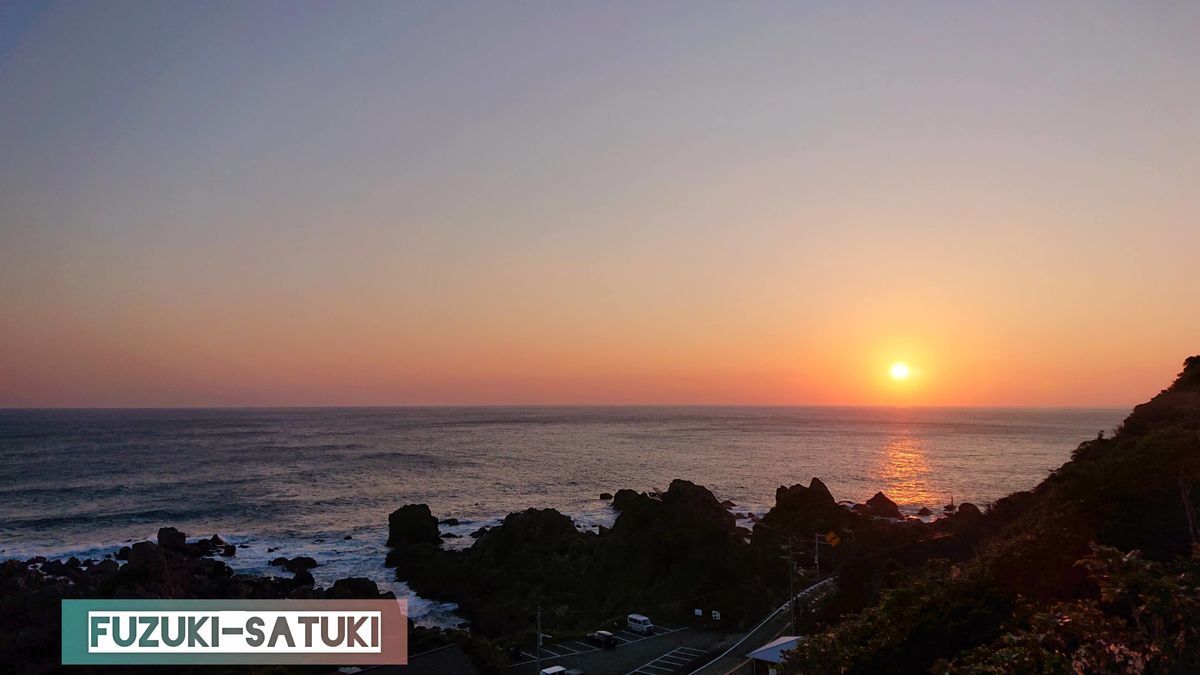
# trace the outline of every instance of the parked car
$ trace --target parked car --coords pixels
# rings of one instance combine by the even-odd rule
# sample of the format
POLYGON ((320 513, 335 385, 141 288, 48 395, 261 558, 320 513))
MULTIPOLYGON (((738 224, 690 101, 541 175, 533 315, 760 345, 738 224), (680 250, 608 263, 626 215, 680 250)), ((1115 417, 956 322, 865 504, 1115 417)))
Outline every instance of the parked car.
POLYGON ((629 614, 627 618, 627 629, 632 632, 643 635, 652 635, 654 631, 654 625, 648 617, 638 614, 629 614))
POLYGON ((606 648, 612 648, 617 646, 617 640, 613 634, 608 631, 601 630, 586 634, 586 640, 591 643, 606 648))

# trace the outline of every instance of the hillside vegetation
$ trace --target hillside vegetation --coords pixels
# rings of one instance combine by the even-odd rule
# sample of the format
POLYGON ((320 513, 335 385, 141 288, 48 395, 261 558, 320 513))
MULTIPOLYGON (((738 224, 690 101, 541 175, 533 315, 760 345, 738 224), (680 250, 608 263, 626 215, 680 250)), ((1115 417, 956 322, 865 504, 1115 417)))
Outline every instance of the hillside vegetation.
POLYGON ((877 555, 847 562, 838 572, 846 595, 839 600, 843 614, 809 636, 784 664, 782 673, 910 673, 914 672, 1029 673, 1107 672, 1200 673, 1200 550, 1194 509, 1200 477, 1200 356, 1188 358, 1175 384, 1136 408, 1112 437, 1083 442, 1068 461, 1033 490, 1009 496, 977 518, 975 525, 944 538, 941 550, 931 549, 933 538, 874 544, 877 555))

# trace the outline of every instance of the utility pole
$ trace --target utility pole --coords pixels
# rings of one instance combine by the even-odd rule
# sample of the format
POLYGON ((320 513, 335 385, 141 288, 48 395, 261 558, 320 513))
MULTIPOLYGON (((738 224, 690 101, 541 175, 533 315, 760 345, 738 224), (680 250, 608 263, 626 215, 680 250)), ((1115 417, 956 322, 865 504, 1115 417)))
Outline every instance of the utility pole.
POLYGON ((814 532, 814 560, 816 577, 819 581, 820 578, 819 550, 820 542, 820 537, 819 533, 814 532))
POLYGON ((539 601, 537 613, 536 632, 536 645, 535 649, 537 658, 537 668, 539 674, 542 670, 542 657, 541 653, 542 649, 541 611, 541 605, 539 601))
POLYGON ((796 606, 795 601, 794 578, 793 538, 789 536, 788 549, 788 569, 789 591, 789 604, 791 631, 792 636, 796 634, 796 606))

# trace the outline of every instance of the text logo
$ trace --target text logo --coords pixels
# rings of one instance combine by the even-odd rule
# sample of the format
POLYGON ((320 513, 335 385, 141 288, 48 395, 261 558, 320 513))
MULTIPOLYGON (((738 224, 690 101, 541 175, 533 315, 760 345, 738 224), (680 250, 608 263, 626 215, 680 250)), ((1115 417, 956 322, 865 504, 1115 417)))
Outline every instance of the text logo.
POLYGON ((403 600, 265 600, 261 601, 165 600, 63 600, 62 664, 404 664, 407 660, 407 606, 403 600))

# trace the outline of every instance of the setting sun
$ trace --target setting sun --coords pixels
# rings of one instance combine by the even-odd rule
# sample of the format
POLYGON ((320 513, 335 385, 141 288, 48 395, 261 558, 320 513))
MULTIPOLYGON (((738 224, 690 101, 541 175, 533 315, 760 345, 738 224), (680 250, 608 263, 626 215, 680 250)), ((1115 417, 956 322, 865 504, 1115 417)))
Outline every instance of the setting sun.
POLYGON ((897 362, 890 365, 889 373, 891 378, 898 381, 907 380, 911 375, 911 369, 905 362, 897 362))

